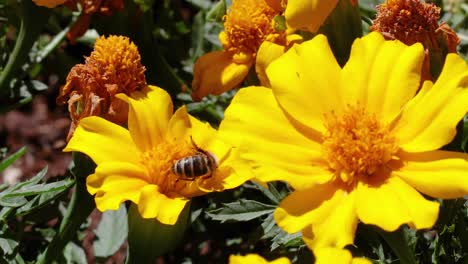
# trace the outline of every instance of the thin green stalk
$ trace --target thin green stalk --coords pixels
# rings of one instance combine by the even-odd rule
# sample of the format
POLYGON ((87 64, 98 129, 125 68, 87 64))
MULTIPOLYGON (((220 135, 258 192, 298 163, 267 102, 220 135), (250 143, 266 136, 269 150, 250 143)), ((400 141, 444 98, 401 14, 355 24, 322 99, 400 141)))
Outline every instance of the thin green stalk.
POLYGON ((2 72, 0 72, 0 93, 8 95, 10 82, 18 69, 27 61, 29 53, 33 45, 40 34, 43 27, 48 19, 49 15, 51 11, 49 9, 37 6, 29 0, 22 0, 20 6, 21 10, 21 21, 20 30, 13 50, 10 55, 7 63, 2 72))
POLYGON ((42 264, 47 264, 51 263, 61 255, 65 247, 74 236, 81 225, 95 208, 94 198, 87 192, 86 185, 86 177, 93 172, 95 166, 93 162, 82 154, 74 153, 73 158, 75 165, 73 172, 76 177, 76 186, 69 206, 60 226, 58 231, 45 251, 39 258, 37 263, 42 264))

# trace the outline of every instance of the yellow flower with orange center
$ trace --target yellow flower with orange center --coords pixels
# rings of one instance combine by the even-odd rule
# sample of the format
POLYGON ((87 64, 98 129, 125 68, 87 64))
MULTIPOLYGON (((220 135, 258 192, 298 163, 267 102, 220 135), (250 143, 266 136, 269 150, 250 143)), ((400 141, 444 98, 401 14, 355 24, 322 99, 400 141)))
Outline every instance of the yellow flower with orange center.
POLYGON ((266 260, 262 257, 256 254, 248 254, 244 256, 236 255, 231 255, 229 258, 229 264, 281 264, 291 264, 291 262, 288 258, 284 257, 279 258, 275 260, 269 261, 266 260))
MULTIPOLYGON (((208 124, 203 123, 189 115, 183 106, 173 113, 173 107, 169 94, 157 87, 148 86, 144 91, 133 92, 130 97, 120 93, 117 97, 127 102, 130 107, 127 129, 95 115, 81 120, 64 151, 77 151, 88 155, 97 165, 95 173, 87 177, 87 190, 95 196, 96 207, 100 210, 117 210, 122 202, 131 201, 138 205, 139 211, 143 218, 155 218, 164 224, 175 224, 180 213, 192 197, 202 195, 211 191, 220 191, 238 186, 248 179, 249 171, 237 157, 236 151, 218 139, 216 131, 208 124), (200 154, 200 149, 216 158, 217 162, 216 166, 211 166, 212 174, 188 179, 193 168, 185 167, 185 176, 175 172, 174 166, 178 161, 200 154)), ((208 166, 207 164, 189 163, 190 166, 208 166)))
POLYGON ((456 54, 448 54, 442 73, 436 82, 426 81, 420 90, 420 75, 424 54, 422 44, 407 46, 398 41, 386 41, 380 33, 372 33, 354 42, 349 60, 343 68, 338 65, 324 35, 319 35, 309 41, 294 46, 269 66, 266 71, 272 88, 254 87, 239 90, 226 112, 219 132, 224 139, 244 149, 241 157, 251 163, 257 178, 263 181, 284 180, 296 190, 282 201, 274 216, 279 226, 289 233, 301 231, 308 246, 314 250, 325 247, 341 248, 352 243, 358 221, 378 226, 387 231, 394 231, 403 224, 419 229, 432 227, 438 217, 439 203, 425 199, 421 193, 435 198, 452 199, 468 194, 468 154, 438 150, 454 138, 457 124, 468 110, 468 67, 465 61, 456 54))
MULTIPOLYGON (((277 11, 271 7, 263 0, 234 0, 229 10, 224 18, 224 31, 220 33, 219 37, 224 50, 211 52, 204 55, 196 61, 193 72, 194 76, 192 84, 192 98, 197 101, 201 100, 205 96, 209 94, 214 94, 218 95, 234 88, 240 84, 246 77, 251 66, 255 63, 256 59, 264 60, 257 67, 257 71, 263 72, 266 62, 271 60, 269 52, 264 52, 264 58, 258 54, 260 47, 265 41, 279 46, 282 54, 289 41, 287 39, 285 31, 276 31, 274 17, 281 14, 281 11, 277 11)), ((291 41, 297 40, 297 37, 293 37, 291 41)))
POLYGON ((140 55, 135 44, 126 37, 120 36, 109 36, 108 38, 102 37, 96 40, 94 50, 86 60, 85 64, 79 64, 74 66, 70 71, 67 77, 66 84, 60 89, 60 93, 57 102, 61 104, 68 103, 68 107, 72 121, 68 137, 70 138, 76 126, 81 119, 88 116, 101 116, 112 122, 123 124, 127 123, 128 109, 128 105, 120 99, 115 98, 115 94, 122 93, 129 94, 146 86, 145 72, 145 68, 141 63, 140 55))

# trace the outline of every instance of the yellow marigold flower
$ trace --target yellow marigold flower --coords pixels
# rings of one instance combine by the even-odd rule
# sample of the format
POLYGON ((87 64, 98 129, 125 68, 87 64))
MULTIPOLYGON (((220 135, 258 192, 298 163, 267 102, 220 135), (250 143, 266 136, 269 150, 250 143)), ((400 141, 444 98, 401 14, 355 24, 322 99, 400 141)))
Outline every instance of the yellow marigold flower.
POLYGON ((130 97, 119 93, 117 97, 129 103, 128 130, 101 117, 88 117, 81 120, 64 151, 79 151, 89 156, 97 165, 96 172, 87 178, 87 188, 90 193, 95 195, 96 206, 100 211, 117 210, 122 202, 129 200, 138 205, 139 211, 143 218, 156 218, 163 224, 174 224, 182 210, 191 197, 198 196, 210 191, 217 191, 238 186, 247 180, 249 173, 239 171, 243 169, 241 162, 237 162, 235 150, 216 138, 216 130, 188 115, 185 107, 181 107, 174 113, 170 96, 162 89, 149 86, 143 91, 134 91, 130 97), (208 151, 217 158, 218 164, 211 177, 186 180, 172 172, 175 162, 198 153, 197 146, 204 151, 208 151))
MULTIPOLYGON (((234 88, 240 84, 246 77, 250 68, 255 62, 259 48, 266 41, 279 45, 284 49, 288 42, 284 31, 280 32, 276 30, 273 18, 281 13, 272 8, 262 0, 234 0, 229 10, 224 18, 224 31, 220 33, 219 37, 224 49, 220 51, 211 52, 200 57, 195 63, 193 72, 194 76, 192 87, 193 90, 192 97, 195 101, 199 101, 205 96, 209 94, 214 94, 218 95, 234 88)), ((264 58, 262 65, 263 65, 272 58, 264 58)), ((261 67, 258 71, 265 71, 261 67)))
POLYGON ((354 42, 349 60, 343 68, 338 65, 324 35, 319 35, 309 41, 294 46, 269 66, 266 71, 272 88, 254 87, 239 90, 226 112, 219 130, 224 139, 244 148, 242 157, 252 163, 258 178, 263 181, 285 180, 296 190, 282 201, 274 215, 278 225, 286 231, 292 233, 302 230, 304 240, 310 248, 329 247, 341 248, 352 243, 358 221, 378 226, 387 231, 393 231, 403 224, 419 229, 432 227, 438 218, 439 204, 424 198, 421 194, 446 199, 456 198, 468 194, 468 154, 438 150, 454 138, 458 122, 468 110, 468 66, 462 58, 455 54, 448 54, 443 71, 435 84, 427 80, 419 92, 420 72, 424 56, 422 45, 416 44, 409 47, 398 41, 385 41, 382 35, 374 32, 354 42))
POLYGON ((348 250, 326 247, 328 248, 321 248, 314 251, 314 254, 316 259, 315 264, 327 264, 331 263, 336 264, 371 264, 372 262, 364 258, 354 258, 348 250))
POLYGON ((68 107, 72 121, 68 137, 70 138, 78 122, 83 118, 89 116, 101 116, 112 122, 123 124, 127 123, 128 110, 128 105, 119 99, 115 98, 115 94, 122 93, 129 94, 134 91, 146 87, 146 80, 144 74, 145 68, 141 63, 140 56, 136 45, 126 37, 120 36, 111 36, 107 38, 103 37, 96 40, 94 50, 86 60, 85 64, 78 64, 73 67, 67 77, 66 84, 61 88, 57 103, 62 104, 68 103, 68 107))
POLYGON ((67 0, 33 0, 34 3, 39 6, 43 6, 49 8, 53 8, 64 3, 67 0))
POLYGON ((266 260, 262 257, 256 254, 249 254, 244 256, 232 255, 229 258, 229 264, 268 264, 266 263, 275 264, 291 264, 291 261, 287 258, 286 257, 282 257, 272 261, 268 261, 266 260))

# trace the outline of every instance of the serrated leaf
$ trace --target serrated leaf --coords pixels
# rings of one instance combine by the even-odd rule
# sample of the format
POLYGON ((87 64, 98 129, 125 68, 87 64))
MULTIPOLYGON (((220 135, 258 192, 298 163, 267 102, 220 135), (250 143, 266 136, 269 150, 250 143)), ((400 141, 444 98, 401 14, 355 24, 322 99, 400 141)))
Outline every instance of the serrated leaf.
POLYGON ((0 172, 7 168, 8 167, 15 161, 21 157, 25 154, 27 149, 26 147, 23 147, 17 151, 16 152, 5 159, 0 163, 0 172))
POLYGON ((73 242, 69 242, 65 248, 63 252, 67 264, 87 264, 86 254, 85 253, 83 249, 74 243, 73 242))
POLYGON ((36 184, 43 179, 47 172, 48 168, 46 167, 43 169, 33 177, 30 179, 23 182, 18 183, 6 191, 5 190, 5 195, 7 192, 11 192, 19 189, 25 186, 36 184))
POLYGON ((222 22, 222 20, 224 16, 226 13, 226 4, 225 0, 222 0, 217 3, 207 12, 206 16, 206 20, 209 21, 218 22, 222 22))
POLYGON ((124 205, 121 205, 118 211, 107 211, 103 213, 101 221, 98 227, 94 232, 98 238, 98 240, 94 241, 93 246, 95 256, 100 257, 107 257, 113 255, 120 247, 126 240, 128 231, 127 216, 126 210, 124 205))
POLYGON ((7 197, 4 196, 0 197, 0 206, 9 207, 18 207, 23 205, 27 203, 28 201, 28 200, 21 196, 15 197, 7 197))
POLYGON ((228 221, 248 221, 265 215, 270 214, 275 210, 275 206, 262 203, 252 200, 248 200, 243 199, 232 203, 224 204, 222 208, 220 208, 207 212, 208 216, 215 220, 221 221, 222 223, 228 221))
POLYGON ((38 195, 43 193, 61 191, 65 190, 72 186, 75 182, 74 179, 68 178, 67 179, 60 181, 51 183, 43 184, 39 184, 30 186, 26 186, 16 190, 8 193, 3 196, 6 198, 12 197, 25 196, 38 195))
POLYGON ((3 255, 7 256, 10 255, 10 256, 15 253, 14 252, 16 248, 19 244, 19 242, 9 238, 1 238, 0 236, 0 248, 3 252, 3 255))

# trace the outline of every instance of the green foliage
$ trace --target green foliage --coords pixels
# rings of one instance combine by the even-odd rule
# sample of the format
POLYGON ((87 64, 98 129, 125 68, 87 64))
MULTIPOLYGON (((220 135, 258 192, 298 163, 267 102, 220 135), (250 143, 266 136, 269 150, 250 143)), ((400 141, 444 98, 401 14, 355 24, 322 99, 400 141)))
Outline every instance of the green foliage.
MULTIPOLYGON (((166 226, 155 226, 139 216, 134 207, 128 210, 129 203, 122 205, 119 210, 104 212, 97 227, 91 225, 90 214, 95 208, 93 197, 86 190, 86 177, 94 172, 95 164, 84 155, 75 154, 72 165, 64 176, 47 177, 47 167, 32 177, 14 185, 0 184, 0 263, 88 263, 87 253, 93 252, 96 263, 107 263, 112 255, 117 254, 128 238, 134 263, 144 258, 146 253, 152 258, 164 253, 160 260, 170 263, 226 263, 230 254, 245 254, 255 252, 272 259, 281 256, 287 256, 295 263, 312 263, 313 256, 302 240, 302 233, 287 234, 274 221, 274 210, 292 190, 287 184, 280 182, 269 183, 265 186, 250 182, 234 190, 193 198, 190 208, 186 208, 178 231, 166 226), (90 232, 94 232, 95 238, 86 248, 82 240, 90 232), (149 242, 155 236, 160 244, 167 242, 167 248, 160 248, 149 242), (138 231, 138 235, 127 236, 131 228, 138 231), (67 194, 74 186, 73 195, 67 194)), ((67 32, 77 22, 82 10, 72 11, 62 6, 52 10, 38 7, 29 0, 0 0, 0 114, 27 106, 37 94, 44 95, 53 102, 71 67, 84 61, 84 56, 89 56, 96 38, 102 35, 118 34, 128 36, 137 45, 146 69, 147 83, 161 86, 169 92, 176 107, 185 105, 189 113, 217 128, 223 118, 225 110, 237 91, 230 91, 218 96, 208 96, 199 102, 193 102, 190 96, 193 66, 198 58, 209 52, 222 49, 218 36, 223 29, 222 21, 232 1, 190 0, 126 0, 124 9, 109 16, 93 15, 87 33, 72 44, 66 37, 67 32)), ((440 219, 432 229, 416 231, 405 226, 393 233, 387 233, 375 227, 359 223, 354 244, 347 247, 356 256, 364 256, 378 263, 468 263, 468 207, 466 199, 441 201, 440 219)), ((375 7, 384 0, 359 0, 360 16, 348 18, 337 12, 334 22, 340 23, 324 25, 321 32, 327 34, 341 63, 345 62, 353 39, 368 32, 375 15, 375 7), (340 42, 344 33, 350 35, 346 42, 340 42)), ((453 28, 460 38, 459 53, 468 60, 468 4, 463 1, 440 0, 434 2, 443 9, 441 19, 453 28)), ((468 114, 458 125, 456 138, 443 149, 455 151, 468 152, 468 114)), ((24 147, 0 161, 0 173, 24 156, 27 151, 24 147)), ((276 16, 274 22, 279 31, 285 30, 285 16, 276 16)), ((253 68, 250 76, 243 85, 259 84, 253 68)), ((303 33, 306 38, 314 35, 303 33)))

